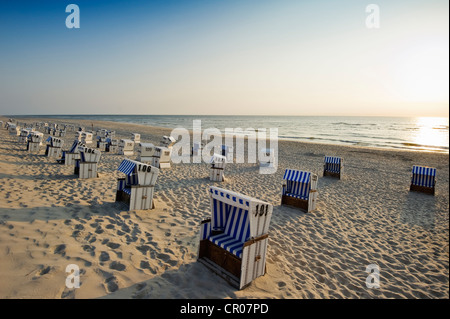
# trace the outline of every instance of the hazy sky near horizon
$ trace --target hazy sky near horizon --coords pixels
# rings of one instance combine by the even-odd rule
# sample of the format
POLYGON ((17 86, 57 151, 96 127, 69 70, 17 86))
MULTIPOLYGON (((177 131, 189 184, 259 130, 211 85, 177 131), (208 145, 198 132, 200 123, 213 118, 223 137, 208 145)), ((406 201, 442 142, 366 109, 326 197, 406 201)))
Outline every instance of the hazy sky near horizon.
POLYGON ((0 2, 0 114, 145 114, 322 115, 448 116, 449 92, 449 2, 445 0, 349 0, 339 1, 263 0, 226 0, 92 1, 82 0, 60 1, 16 1, 0 2), (80 9, 80 29, 66 28, 66 5, 76 3, 80 9), (380 7, 380 29, 366 28, 366 6, 373 3, 380 7))

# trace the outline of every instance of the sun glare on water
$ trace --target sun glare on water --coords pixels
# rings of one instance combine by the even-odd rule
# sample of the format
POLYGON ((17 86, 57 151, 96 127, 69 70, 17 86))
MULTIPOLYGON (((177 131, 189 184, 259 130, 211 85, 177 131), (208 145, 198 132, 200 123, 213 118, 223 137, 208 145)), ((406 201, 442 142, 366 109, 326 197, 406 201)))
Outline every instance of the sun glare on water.
POLYGON ((431 150, 435 147, 439 146, 440 147, 449 145, 449 137, 448 133, 449 123, 449 119, 442 117, 420 117, 416 119, 416 124, 417 128, 418 128, 413 137, 414 143, 418 145, 418 146, 422 146, 431 150))

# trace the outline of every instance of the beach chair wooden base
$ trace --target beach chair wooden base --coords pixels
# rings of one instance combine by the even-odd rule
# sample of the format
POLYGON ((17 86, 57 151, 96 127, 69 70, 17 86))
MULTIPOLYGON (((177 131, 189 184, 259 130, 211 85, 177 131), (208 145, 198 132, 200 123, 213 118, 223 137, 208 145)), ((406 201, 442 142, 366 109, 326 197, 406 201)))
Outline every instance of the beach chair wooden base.
POLYGON ((23 144, 27 143, 27 139, 28 140, 26 136, 19 136, 18 139, 18 143, 22 143, 23 144))
POLYGON ((333 177, 341 179, 341 174, 339 173, 328 171, 324 171, 323 174, 324 178, 326 176, 333 177))
POLYGON ((310 198, 307 200, 302 199, 289 196, 283 195, 282 196, 281 204, 290 206, 298 208, 302 210, 307 213, 311 212, 316 209, 315 208, 315 201, 317 196, 317 192, 311 192, 310 194, 310 198))
POLYGON ((243 289, 249 285, 252 281, 258 277, 265 275, 266 271, 265 258, 268 241, 268 234, 255 238, 243 243, 243 248, 242 259, 223 248, 206 239, 200 241, 199 254, 198 261, 206 266, 215 273, 226 280, 229 284, 238 289, 243 289))
POLYGON ((94 162, 85 162, 81 163, 80 161, 79 166, 80 167, 75 167, 75 174, 81 179, 97 178, 98 176, 97 169, 98 163, 94 162), (76 170, 77 171, 79 172, 77 174, 76 170))
POLYGON ((221 182, 223 182, 225 178, 224 174, 224 170, 220 168, 211 168, 210 171, 210 181, 221 182))
POLYGON ((40 149, 40 143, 38 142, 29 142, 27 148, 28 152, 31 153, 39 153, 40 149))
POLYGON ((426 194, 435 195, 435 188, 433 187, 420 186, 411 184, 410 187, 410 191, 412 191, 421 192, 426 194))
POLYGON ((134 155, 134 151, 124 151, 124 150, 119 148, 118 152, 118 156, 119 155, 131 156, 134 155))
POLYGON ((131 195, 121 190, 116 190, 116 202, 123 202, 127 204, 129 210, 150 210, 155 208, 153 199, 154 187, 144 186, 131 186, 131 195))
POLYGON ((62 151, 61 147, 55 147, 49 146, 47 151, 46 154, 48 157, 52 157, 59 158, 62 156, 62 151))

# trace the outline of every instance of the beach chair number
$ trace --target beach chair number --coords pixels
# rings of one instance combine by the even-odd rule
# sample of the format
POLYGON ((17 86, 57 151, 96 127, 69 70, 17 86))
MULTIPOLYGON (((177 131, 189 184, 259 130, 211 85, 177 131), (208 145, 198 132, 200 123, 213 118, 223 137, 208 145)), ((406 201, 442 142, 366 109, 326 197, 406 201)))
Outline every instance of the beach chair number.
POLYGON ((257 217, 259 213, 259 216, 267 216, 268 210, 268 206, 266 205, 261 205, 259 208, 259 205, 256 205, 256 208, 255 217, 257 217))
POLYGON ((143 165, 139 164, 138 171, 145 172, 151 172, 151 166, 143 165))

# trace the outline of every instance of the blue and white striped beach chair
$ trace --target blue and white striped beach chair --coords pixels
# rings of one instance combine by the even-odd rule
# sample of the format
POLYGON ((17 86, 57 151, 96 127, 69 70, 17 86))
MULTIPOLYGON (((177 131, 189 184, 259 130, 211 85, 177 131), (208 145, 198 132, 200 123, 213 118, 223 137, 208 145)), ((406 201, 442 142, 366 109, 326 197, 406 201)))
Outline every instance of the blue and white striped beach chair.
POLYGON ((423 166, 413 166, 412 170, 412 174, 410 187, 410 191, 417 191, 426 193, 434 195, 435 194, 436 174, 436 168, 434 168, 423 166))
POLYGON ((200 230, 199 261, 240 290, 248 285, 256 278, 265 274, 266 255, 268 240, 268 231, 273 209, 271 204, 231 191, 216 187, 210 187, 211 218, 203 221, 200 230))
POLYGON ((68 165, 75 165, 76 159, 80 159, 80 155, 79 148, 85 147, 85 145, 77 139, 75 139, 70 149, 66 151, 62 151, 62 155, 61 159, 57 160, 58 163, 68 165))
POLYGON ((317 191, 317 183, 318 179, 316 175, 310 172, 296 170, 294 169, 286 169, 283 179, 282 194, 282 199, 281 204, 293 206, 309 212, 313 211, 316 207, 317 191))
POLYGON ((154 188, 159 173, 159 169, 148 164, 128 159, 123 159, 117 170, 125 174, 125 178, 119 178, 117 182, 116 201, 128 203, 129 207, 129 210, 140 210, 153 209, 154 205, 153 200, 154 188))
POLYGON ((340 180, 343 175, 343 160, 341 157, 325 156, 324 161, 324 165, 323 176, 327 176, 338 177, 340 180))

